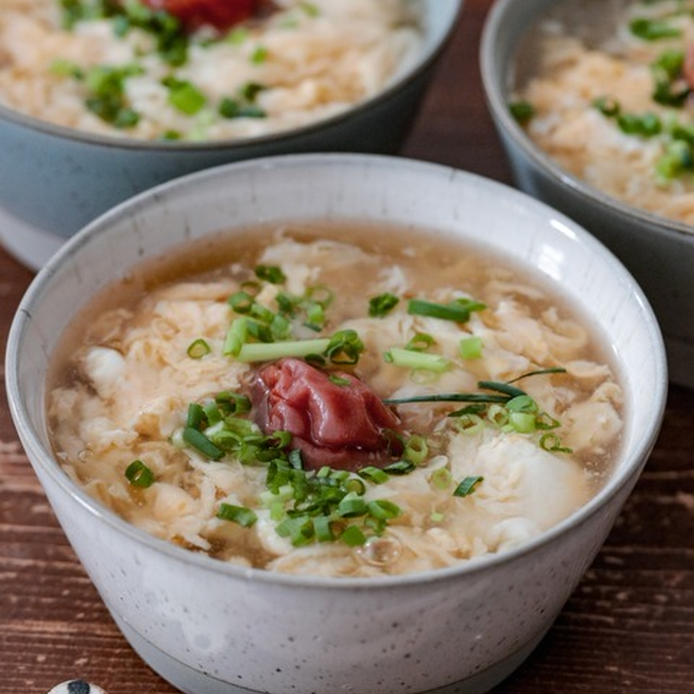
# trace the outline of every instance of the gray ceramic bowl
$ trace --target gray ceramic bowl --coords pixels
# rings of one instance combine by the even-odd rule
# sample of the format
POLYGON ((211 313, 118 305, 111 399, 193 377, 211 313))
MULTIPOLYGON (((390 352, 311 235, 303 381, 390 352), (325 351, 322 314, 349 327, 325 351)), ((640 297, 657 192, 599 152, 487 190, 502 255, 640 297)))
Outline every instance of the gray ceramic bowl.
POLYGON ((276 154, 317 151, 394 152, 405 137, 438 57, 455 25, 463 0, 422 0, 424 40, 421 54, 412 66, 384 91, 341 114, 300 128, 254 138, 196 143, 153 142, 94 135, 54 125, 0 106, 0 241, 19 259, 34 269, 41 267, 65 239, 112 206, 145 189, 184 174, 223 163, 276 154))
POLYGON ((530 140, 508 111, 511 68, 520 41, 528 30, 549 7, 556 5, 563 0, 497 0, 486 21, 481 43, 480 58, 482 77, 489 108, 510 161, 516 182, 521 189, 543 200, 575 219, 597 237, 621 259, 642 287, 651 302, 665 336, 671 379, 682 384, 694 387, 694 282, 692 278, 692 260, 694 256, 694 230, 681 223, 670 221, 630 206, 606 195, 565 171, 530 140))
POLYGON ((199 694, 237 694, 260 691, 276 694, 394 694, 419 692, 458 683, 444 691, 462 694, 486 691, 517 667, 544 635, 603 542, 653 446, 663 412, 667 382, 664 352, 656 321, 639 287, 616 259, 575 223, 534 199, 498 183, 441 166, 402 159, 357 155, 297 155, 244 162, 194 174, 149 191, 105 214, 68 243, 41 271, 20 305, 9 339, 6 362, 7 396, 20 438, 61 524, 117 624, 138 653, 158 672, 184 691, 199 694), (181 243, 226 228, 231 235, 252 225, 292 221, 358 220, 428 229, 432 239, 444 234, 479 242, 509 255, 572 299, 602 332, 620 372, 625 398, 625 426, 621 451, 607 484, 580 510, 520 548, 438 571, 379 578, 301 577, 239 567, 192 552, 153 537, 120 519, 73 483, 56 462, 48 442, 44 403, 48 360, 63 329, 96 291, 127 274, 133 265, 181 243))

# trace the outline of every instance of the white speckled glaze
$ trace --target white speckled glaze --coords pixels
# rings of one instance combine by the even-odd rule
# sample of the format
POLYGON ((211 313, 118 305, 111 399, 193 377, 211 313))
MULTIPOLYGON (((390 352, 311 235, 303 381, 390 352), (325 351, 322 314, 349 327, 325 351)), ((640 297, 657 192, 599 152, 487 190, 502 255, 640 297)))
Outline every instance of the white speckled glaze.
POLYGON ((209 167, 256 157, 303 152, 336 151, 387 153, 395 152, 407 134, 433 70, 434 65, 455 25, 464 0, 419 0, 423 13, 421 54, 407 70, 383 91, 335 116, 294 129, 252 138, 195 143, 189 142, 144 141, 85 133, 38 120, 0 105, 0 145, 3 149, 0 164, 0 241, 13 255, 33 269, 42 267, 58 246, 89 222, 116 204, 144 190, 173 178, 209 167))
POLYGON ((477 692, 488 689, 518 665, 547 630, 602 543, 654 444, 664 405, 667 379, 662 341, 655 319, 639 287, 614 257, 575 223, 523 194, 489 180, 440 166, 401 159, 357 155, 300 155, 239 163, 195 174, 149 191, 107 213, 70 241, 39 274, 23 300, 11 330, 5 367, 11 412, 26 451, 73 546, 123 632, 147 662, 185 692, 230 694, 244 691, 394 694, 434 689, 458 682, 446 691, 477 692), (131 265, 179 243, 220 229, 291 220, 347 219, 378 221, 429 228, 431 234, 452 233, 505 251, 542 274, 591 313, 596 328, 602 330, 620 367, 627 402, 624 450, 608 483, 585 507, 537 539, 516 550, 441 571, 378 579, 344 579, 297 577, 231 566, 156 539, 122 521, 72 483, 53 459, 47 437, 44 404, 47 359, 74 312, 97 290, 125 274, 131 265))
POLYGON ((578 221, 619 257, 643 288, 654 309, 664 334, 671 377, 674 382, 690 387, 694 386, 694 288, 692 280, 692 260, 694 256, 694 231, 684 223, 666 219, 631 206, 607 195, 565 171, 529 139, 523 130, 510 115, 507 104, 512 63, 520 40, 535 21, 551 6, 562 0, 498 0, 487 17, 481 42, 480 61, 483 83, 490 111, 511 165, 516 182, 521 189, 555 207, 578 221))

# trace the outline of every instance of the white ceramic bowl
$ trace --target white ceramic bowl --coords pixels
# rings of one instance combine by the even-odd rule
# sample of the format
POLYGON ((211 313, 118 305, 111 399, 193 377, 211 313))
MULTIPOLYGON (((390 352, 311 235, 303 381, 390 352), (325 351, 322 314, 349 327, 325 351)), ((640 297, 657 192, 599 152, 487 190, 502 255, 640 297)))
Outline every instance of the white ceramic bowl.
POLYGON ((391 694, 428 690, 459 682, 447 692, 478 692, 490 688, 519 664, 542 638, 603 542, 653 446, 664 407, 667 378, 662 341, 655 319, 639 287, 614 257, 575 223, 522 193, 480 177, 431 164, 362 155, 301 155, 244 162, 198 173, 149 191, 107 213, 70 241, 37 277, 20 305, 9 339, 6 368, 9 403, 21 440, 64 529, 110 611, 130 643, 152 667, 185 692, 226 693, 250 691, 391 694), (355 219, 428 228, 432 236, 449 232, 509 253, 567 294, 590 315, 595 328, 604 333, 620 371, 626 399, 623 451, 606 486, 578 512, 520 549, 435 572, 374 579, 299 577, 242 568, 198 555, 155 538, 121 520, 73 483, 54 460, 48 442, 44 404, 47 360, 75 312, 100 288, 124 275, 132 265, 187 240, 221 229, 292 220, 355 219))
POLYGON ((670 372, 673 382, 694 388, 694 288, 691 259, 694 255, 694 231, 685 224, 646 212, 605 194, 565 170, 531 140, 509 112, 508 106, 513 62, 520 42, 532 25, 561 0, 497 0, 485 21, 480 50, 481 73, 489 109, 506 152, 517 184, 521 189, 557 208, 578 221, 619 257, 643 288, 654 309, 665 337, 670 372))
POLYGON ((339 151, 390 153, 397 150, 409 130, 437 59, 454 28, 464 0, 417 0, 422 12, 422 45, 418 56, 406 70, 380 92, 336 115, 299 127, 262 136, 205 142, 148 141, 87 133, 42 121, 0 105, 0 242, 16 257, 33 269, 39 269, 64 241, 97 216, 118 203, 148 188, 179 176, 216 165, 257 157, 300 152, 339 151))

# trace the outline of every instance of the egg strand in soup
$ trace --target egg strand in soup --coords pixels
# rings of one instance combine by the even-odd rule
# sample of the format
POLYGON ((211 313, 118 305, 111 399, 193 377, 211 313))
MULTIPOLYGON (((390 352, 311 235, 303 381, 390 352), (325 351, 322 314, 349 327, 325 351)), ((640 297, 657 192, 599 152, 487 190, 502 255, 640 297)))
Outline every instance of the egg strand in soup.
POLYGON ((133 524, 159 537, 228 562, 283 572, 340 576, 379 576, 446 567, 521 545, 574 512, 599 488, 617 451, 622 425, 622 392, 596 337, 566 303, 503 259, 438 235, 368 226, 305 225, 213 237, 134 272, 126 281, 91 302, 61 340, 49 386, 48 413, 54 450, 67 473, 93 496, 133 524))

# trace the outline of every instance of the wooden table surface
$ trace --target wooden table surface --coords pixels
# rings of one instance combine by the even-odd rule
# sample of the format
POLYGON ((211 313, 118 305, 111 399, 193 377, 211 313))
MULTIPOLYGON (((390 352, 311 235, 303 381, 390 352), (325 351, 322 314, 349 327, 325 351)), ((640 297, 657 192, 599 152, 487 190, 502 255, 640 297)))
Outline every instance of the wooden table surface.
MULTIPOLYGON (((663 431, 642 477, 601 552, 542 644, 521 668, 494 691, 498 693, 598 692, 681 693, 694 691, 694 551, 692 533, 694 510, 694 478, 693 461, 694 403, 691 391, 671 386, 663 431)), ((8 412, 3 385, 0 397, 0 694, 44 692, 58 681, 81 676, 106 688, 110 694, 167 693, 176 691, 146 667, 122 638, 66 540, 18 442, 8 412)), ((409 156, 446 163, 508 182, 509 172, 484 104, 477 66, 478 37, 490 0, 468 0, 459 27, 441 63, 435 81, 403 153, 409 156)), ((0 345, 4 345, 13 312, 33 275, 0 250, 0 345)))

